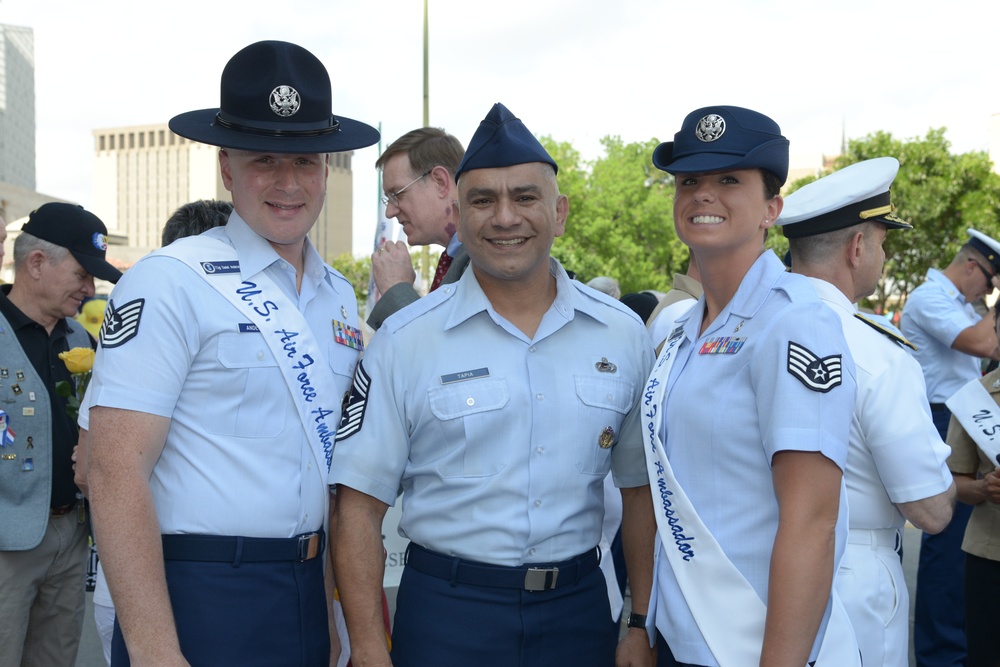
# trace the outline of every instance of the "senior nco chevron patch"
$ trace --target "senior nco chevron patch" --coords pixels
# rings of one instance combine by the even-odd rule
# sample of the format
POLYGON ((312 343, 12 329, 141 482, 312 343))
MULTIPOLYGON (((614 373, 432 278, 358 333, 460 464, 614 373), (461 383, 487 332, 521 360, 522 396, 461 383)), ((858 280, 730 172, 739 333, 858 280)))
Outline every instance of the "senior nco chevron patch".
POLYGON ((122 345, 136 336, 138 332, 142 310, 144 305, 144 299, 140 298, 129 302, 119 307, 113 301, 109 301, 100 331, 99 336, 101 346, 106 349, 117 347, 122 345))
POLYGON ((347 404, 342 413, 341 421, 336 436, 336 443, 346 439, 359 431, 363 424, 363 420, 367 404, 368 393, 370 388, 371 378, 365 371, 363 367, 363 362, 359 361, 355 374, 353 384, 347 404))
POLYGON ((838 354, 820 358, 802 345, 789 341, 788 346, 787 369, 789 373, 798 379, 810 390, 825 393, 842 384, 842 356, 838 354))

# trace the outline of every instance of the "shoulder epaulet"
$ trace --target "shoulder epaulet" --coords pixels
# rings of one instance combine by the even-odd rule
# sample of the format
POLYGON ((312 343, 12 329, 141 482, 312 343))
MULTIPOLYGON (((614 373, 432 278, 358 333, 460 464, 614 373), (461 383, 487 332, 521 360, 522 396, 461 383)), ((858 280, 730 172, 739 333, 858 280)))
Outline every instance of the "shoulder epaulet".
POLYGON ((904 345, 916 351, 917 347, 903 336, 888 328, 876 321, 868 318, 859 313, 855 313, 854 317, 868 325, 900 345, 904 345))

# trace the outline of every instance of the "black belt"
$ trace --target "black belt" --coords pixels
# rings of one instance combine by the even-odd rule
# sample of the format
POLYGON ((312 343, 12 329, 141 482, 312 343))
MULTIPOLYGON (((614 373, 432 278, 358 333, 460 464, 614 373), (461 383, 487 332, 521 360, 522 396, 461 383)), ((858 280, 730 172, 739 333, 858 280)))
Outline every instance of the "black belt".
POLYGON ((599 567, 599 551, 596 547, 575 558, 558 563, 535 564, 510 567, 488 564, 452 557, 431 551, 412 543, 408 546, 406 564, 418 572, 449 581, 453 584, 463 584, 518 589, 529 591, 545 591, 572 585, 599 567))
POLYGON ((324 532, 320 530, 290 538, 269 538, 180 534, 162 535, 163 555, 165 560, 209 562, 231 562, 237 565, 241 562, 307 561, 317 557, 322 551, 324 532))
POLYGON ((939 412, 946 411, 949 409, 945 403, 930 403, 930 407, 933 412, 939 412))

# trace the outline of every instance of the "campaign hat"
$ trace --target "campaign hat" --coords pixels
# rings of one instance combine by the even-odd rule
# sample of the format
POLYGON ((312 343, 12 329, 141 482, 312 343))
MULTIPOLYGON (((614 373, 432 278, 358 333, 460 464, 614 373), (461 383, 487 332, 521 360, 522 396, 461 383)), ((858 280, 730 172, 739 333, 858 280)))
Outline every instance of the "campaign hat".
POLYGON ((378 130, 362 122, 333 114, 331 82, 327 70, 319 59, 303 47, 283 41, 261 41, 243 48, 230 59, 222 72, 220 107, 186 112, 169 120, 169 127, 174 133, 191 140, 221 147, 258 152, 291 153, 328 153, 354 150, 376 144, 380 137, 378 130))
POLYGON ((700 108, 688 114, 673 141, 659 144, 652 154, 652 162, 658 168, 671 174, 686 173, 704 173, 728 170, 759 168, 772 172, 783 185, 787 178, 789 157, 789 141, 783 136, 777 123, 762 113, 740 107, 723 105, 700 108))
POLYGON ((890 188, 898 172, 900 162, 894 157, 880 157, 852 164, 808 184, 785 197, 783 209, 776 223, 787 238, 807 237, 834 231, 870 221, 881 222, 889 228, 911 229, 912 225, 894 215, 895 207, 890 200, 890 188))
POLYGON ((107 242, 107 227, 97 216, 78 205, 59 202, 52 202, 44 204, 31 212, 27 222, 22 225, 21 231, 53 244, 66 248, 82 267, 90 274, 97 278, 116 283, 123 274, 106 260, 107 242))
POLYGON ((496 103, 478 127, 471 140, 455 175, 456 183, 463 172, 482 168, 499 168, 528 163, 537 162, 549 164, 558 173, 558 167, 555 161, 519 118, 515 117, 503 104, 496 103))

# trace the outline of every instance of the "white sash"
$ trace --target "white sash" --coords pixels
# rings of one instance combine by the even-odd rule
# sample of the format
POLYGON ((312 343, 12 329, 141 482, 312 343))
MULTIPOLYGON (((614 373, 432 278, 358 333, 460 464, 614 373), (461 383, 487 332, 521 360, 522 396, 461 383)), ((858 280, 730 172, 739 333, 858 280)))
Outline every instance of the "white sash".
POLYGON ((1000 465, 1000 408, 982 384, 980 379, 974 379, 966 384, 946 401, 947 406, 955 417, 991 463, 1000 465))
POLYGON ((183 244, 173 244, 161 252, 180 260, 200 276, 255 326, 264 339, 275 359, 298 411, 303 428, 315 458, 317 471, 326 485, 334 440, 340 417, 340 398, 335 386, 326 353, 320 346, 303 315, 278 286, 263 271, 244 281, 239 271, 239 263, 234 249, 221 240, 198 236, 183 244))
MULTIPOLYGON (((683 329, 677 326, 671 333, 652 371, 642 398, 643 433, 647 441, 646 458, 658 531, 667 559, 690 610, 707 644, 721 667, 744 667, 759 664, 765 627, 766 607, 754 589, 727 557, 700 517, 674 476, 660 436, 664 395, 679 343, 683 340, 683 329)), ((833 598, 832 612, 816 663, 820 667, 860 667, 861 663, 856 639, 839 598, 831 591, 833 598)))

